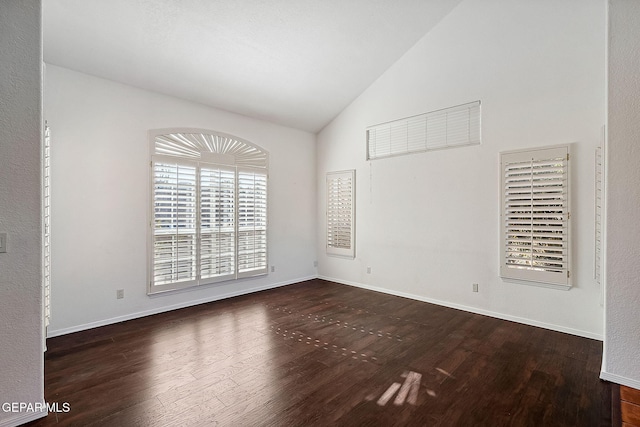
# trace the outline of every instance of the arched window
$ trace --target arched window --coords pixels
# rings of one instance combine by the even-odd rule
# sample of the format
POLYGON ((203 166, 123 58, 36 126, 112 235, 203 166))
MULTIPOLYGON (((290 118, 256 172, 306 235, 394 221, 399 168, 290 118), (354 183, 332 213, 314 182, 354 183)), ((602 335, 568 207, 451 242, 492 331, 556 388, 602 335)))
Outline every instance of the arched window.
POLYGON ((267 197, 268 153, 260 147, 234 136, 198 129, 166 129, 150 131, 151 165, 151 190, 149 266, 149 293, 153 293, 254 276, 268 273, 267 248, 267 197))

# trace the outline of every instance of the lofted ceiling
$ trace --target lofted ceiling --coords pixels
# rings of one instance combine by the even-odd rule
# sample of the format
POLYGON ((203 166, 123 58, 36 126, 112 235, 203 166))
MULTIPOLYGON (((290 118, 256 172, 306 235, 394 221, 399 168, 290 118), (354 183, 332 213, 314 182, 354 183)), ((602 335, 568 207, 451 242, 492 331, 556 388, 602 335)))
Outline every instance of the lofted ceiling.
POLYGON ((45 62, 134 86, 197 102, 214 107, 315 133, 325 126, 462 0, 104 0, 45 0, 43 16, 45 62))

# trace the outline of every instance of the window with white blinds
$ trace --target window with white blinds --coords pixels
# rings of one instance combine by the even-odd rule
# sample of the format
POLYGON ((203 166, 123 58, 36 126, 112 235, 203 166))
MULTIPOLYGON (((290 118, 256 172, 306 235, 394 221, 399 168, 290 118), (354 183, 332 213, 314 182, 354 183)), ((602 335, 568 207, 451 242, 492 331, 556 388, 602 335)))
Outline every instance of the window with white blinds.
POLYGON ((570 286, 570 245, 569 234, 570 230, 569 193, 569 146, 536 149, 532 150, 501 153, 502 188, 501 267, 501 277, 506 278, 534 282, 554 287, 566 289, 570 286))
POLYGON ((355 256, 355 170, 335 172, 327 172, 326 184, 327 188, 326 233, 326 248, 327 254, 352 258, 356 257, 355 256))
POLYGON ((370 160, 445 148, 449 148, 481 144, 481 104, 479 100, 469 103, 447 108, 368 127, 366 131, 367 143, 367 160, 370 160))
POLYGON ((196 130, 176 131, 151 131, 152 187, 149 294, 205 284, 267 274, 267 153, 259 147, 230 135, 214 134, 196 130))

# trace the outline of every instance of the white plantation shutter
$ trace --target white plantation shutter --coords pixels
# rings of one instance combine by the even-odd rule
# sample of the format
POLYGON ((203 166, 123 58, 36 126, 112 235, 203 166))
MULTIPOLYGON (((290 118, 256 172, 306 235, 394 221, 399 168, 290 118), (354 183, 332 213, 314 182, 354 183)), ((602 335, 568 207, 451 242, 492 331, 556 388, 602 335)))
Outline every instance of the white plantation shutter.
POLYGON ((233 280, 235 273, 236 248, 235 213, 235 192, 236 182, 234 169, 221 167, 203 166, 200 170, 200 259, 199 263, 201 279, 233 280))
POLYGON ((355 229, 354 225, 355 217, 355 211, 354 207, 355 197, 355 170, 327 173, 327 205, 326 220, 327 224, 326 245, 327 254, 355 258, 355 229))
POLYGON ((150 131, 152 167, 152 207, 149 293, 153 293, 263 274, 267 274, 267 198, 268 154, 259 147, 231 136, 195 130, 181 131, 150 131))
POLYGON ((196 167, 168 162, 155 162, 153 166, 154 180, 153 244, 153 284, 158 285, 183 282, 194 282, 196 278, 196 199, 196 167))
POLYGON ((267 175, 262 171, 238 170, 238 269, 239 277, 246 277, 267 272, 267 184, 267 175))
POLYGON ((568 289, 570 284, 569 231, 569 181, 568 168, 569 154, 567 146, 524 151, 501 153, 502 183, 502 206, 501 277, 536 282, 568 289))
POLYGON ((480 101, 473 102, 375 125, 368 127, 366 131, 367 143, 367 160, 379 159, 394 156, 440 149, 481 144, 481 105, 480 101))
POLYGON ((50 307, 51 279, 51 236, 50 232, 51 226, 51 203, 50 160, 51 141, 50 138, 50 130, 49 126, 45 126, 43 150, 43 243, 43 263, 44 317, 44 326, 47 327, 50 323, 51 312, 50 307))
POLYGON ((604 198, 604 184, 603 180, 604 174, 604 160, 602 147, 597 147, 595 159, 596 159, 595 176, 595 221, 594 264, 594 277, 598 285, 601 285, 602 281, 603 235, 603 220, 604 198))

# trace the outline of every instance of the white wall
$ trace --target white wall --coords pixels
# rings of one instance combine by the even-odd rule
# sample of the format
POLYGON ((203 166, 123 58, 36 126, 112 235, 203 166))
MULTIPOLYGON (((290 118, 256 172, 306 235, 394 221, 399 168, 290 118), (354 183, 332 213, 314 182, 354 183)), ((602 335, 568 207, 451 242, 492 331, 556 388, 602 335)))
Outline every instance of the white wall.
POLYGON ((50 336, 232 295, 315 277, 316 204, 315 135, 275 125, 90 76, 48 64, 46 71, 45 100, 45 116, 52 130, 52 312, 50 336), (146 295, 146 260, 149 166, 148 129, 190 127, 209 129, 234 135, 261 146, 270 152, 269 201, 269 263, 275 267, 275 272, 259 278, 213 285, 199 289, 151 297, 146 295), (116 300, 116 289, 125 289, 125 299, 116 300))
POLYGON ((609 7, 608 111, 607 235, 606 262, 606 282, 605 348, 602 378, 640 389, 640 365, 637 360, 640 353, 640 239, 639 215, 640 209, 640 90, 640 2, 633 0, 611 0, 609 7))
POLYGON ((594 157, 605 119, 605 2, 601 0, 529 1, 465 0, 318 135, 318 251, 320 276, 344 282, 594 338, 602 338, 603 324, 599 290, 593 278, 594 238, 594 157), (499 278, 499 155, 501 151, 566 143, 572 143, 573 289, 562 291, 505 282, 499 278), (476 100, 482 100, 482 145, 365 162, 365 128, 370 125, 476 100), (325 173, 345 169, 357 169, 356 260, 348 260, 324 256, 325 173), (472 293, 472 283, 479 283, 479 293, 472 293))
MULTIPOLYGON (((41 4, 39 0, 8 0, 0 2, 0 232, 8 235, 8 253, 0 253, 0 404, 15 402, 32 403, 43 402, 43 345, 41 259, 41 169, 42 107, 41 63, 42 59, 41 4)), ((0 410, 0 426, 17 425, 41 415, 33 412, 13 413, 0 410)))

